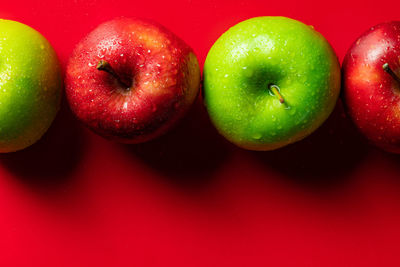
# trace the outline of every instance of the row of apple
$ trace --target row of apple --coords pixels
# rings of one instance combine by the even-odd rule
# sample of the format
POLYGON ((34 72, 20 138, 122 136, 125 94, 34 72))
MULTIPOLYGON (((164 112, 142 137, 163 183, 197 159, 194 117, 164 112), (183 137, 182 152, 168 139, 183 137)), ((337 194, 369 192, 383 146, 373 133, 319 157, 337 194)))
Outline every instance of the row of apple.
MULTIPOLYGON (((342 76, 337 56, 325 38, 312 27, 295 20, 283 17, 256 17, 237 24, 224 33, 211 48, 205 61, 203 77, 203 99, 211 120, 220 133, 231 142, 245 149, 258 150, 273 150, 305 138, 319 127, 331 114, 339 95, 342 81, 342 94, 348 113, 360 130, 373 143, 388 151, 400 153, 400 79, 397 75, 400 70, 400 22, 384 23, 372 28, 355 41, 345 57, 342 68, 342 76)), ((165 133, 183 117, 197 97, 201 81, 201 74, 197 59, 191 48, 167 29, 153 22, 135 19, 119 18, 100 25, 83 39, 75 48, 67 65, 65 79, 65 91, 71 109, 78 119, 99 135, 124 143, 138 143, 148 141, 165 133)), ((60 107, 63 84, 60 66, 55 52, 47 40, 39 33, 26 25, 11 20, 0 20, 0 152, 11 152, 25 148, 36 142, 50 126, 60 107)))

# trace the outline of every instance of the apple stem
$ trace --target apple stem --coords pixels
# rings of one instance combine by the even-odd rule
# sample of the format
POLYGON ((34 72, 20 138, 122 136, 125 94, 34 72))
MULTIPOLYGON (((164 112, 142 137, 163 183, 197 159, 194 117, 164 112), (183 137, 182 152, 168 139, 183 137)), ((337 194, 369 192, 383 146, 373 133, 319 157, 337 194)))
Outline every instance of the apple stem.
POLYGON ((280 88, 276 85, 269 85, 269 89, 273 92, 274 95, 278 97, 281 104, 283 104, 285 102, 284 99, 280 93, 280 88))
POLYGON ((117 74, 108 62, 104 60, 100 60, 96 68, 100 71, 104 71, 108 73, 114 77, 120 84, 122 86, 128 90, 130 89, 130 86, 123 82, 119 75, 117 74))
POLYGON ((385 63, 382 67, 384 71, 391 75, 395 81, 396 80, 399 84, 400 82, 400 80, 399 75, 398 77, 390 67, 388 63, 385 63))

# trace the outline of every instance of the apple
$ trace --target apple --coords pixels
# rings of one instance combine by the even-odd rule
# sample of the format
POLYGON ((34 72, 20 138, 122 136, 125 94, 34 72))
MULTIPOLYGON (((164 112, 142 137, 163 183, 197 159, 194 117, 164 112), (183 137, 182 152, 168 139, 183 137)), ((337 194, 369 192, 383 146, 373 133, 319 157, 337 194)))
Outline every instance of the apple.
POLYGON ((60 66, 56 53, 50 44, 40 33, 28 26, 15 21, 0 19, 0 153, 12 152, 23 149, 31 145, 41 138, 50 126, 54 119, 60 107, 60 103, 62 88, 62 79, 60 66))
POLYGON ((117 18, 100 25, 85 37, 77 46, 70 57, 66 71, 66 94, 71 108, 76 117, 96 133, 106 138, 125 143, 141 143, 162 135, 172 127, 186 113, 198 94, 200 82, 200 71, 197 59, 192 49, 183 41, 167 29, 154 22, 143 20, 127 18, 117 18))
POLYGON ((374 26, 360 36, 352 45, 348 51, 344 59, 342 68, 343 76, 343 97, 347 112, 357 127, 367 138, 370 142, 387 151, 396 153, 400 153, 400 81, 399 77, 400 71, 400 21, 391 21, 374 26))
POLYGON ((240 147, 251 150, 271 150, 279 148, 302 139, 310 134, 322 124, 332 112, 338 97, 340 89, 340 68, 337 57, 333 50, 325 38, 313 28, 293 19, 282 17, 255 17, 239 23, 228 30, 213 45, 206 58, 204 69, 204 101, 212 122, 220 133, 230 141, 240 147))

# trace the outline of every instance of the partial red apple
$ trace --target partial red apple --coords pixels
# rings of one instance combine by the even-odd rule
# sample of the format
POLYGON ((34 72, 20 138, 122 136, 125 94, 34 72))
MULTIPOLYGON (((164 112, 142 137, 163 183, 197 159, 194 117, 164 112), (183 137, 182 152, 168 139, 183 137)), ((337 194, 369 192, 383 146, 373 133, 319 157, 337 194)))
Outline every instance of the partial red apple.
POLYGON ((352 45, 345 57, 342 68, 343 74, 343 94, 344 100, 348 113, 361 132, 375 145, 389 152, 400 153, 400 81, 399 77, 400 73, 400 21, 393 21, 391 22, 383 23, 373 27, 359 37, 352 45))
POLYGON ((147 141, 161 135, 170 129, 188 110, 198 94, 200 82, 200 71, 197 59, 191 48, 183 41, 167 29, 153 22, 138 19, 118 18, 100 25, 78 44, 71 56, 68 63, 66 73, 66 93, 71 108, 76 117, 96 133, 104 137, 125 143, 138 143, 147 141))

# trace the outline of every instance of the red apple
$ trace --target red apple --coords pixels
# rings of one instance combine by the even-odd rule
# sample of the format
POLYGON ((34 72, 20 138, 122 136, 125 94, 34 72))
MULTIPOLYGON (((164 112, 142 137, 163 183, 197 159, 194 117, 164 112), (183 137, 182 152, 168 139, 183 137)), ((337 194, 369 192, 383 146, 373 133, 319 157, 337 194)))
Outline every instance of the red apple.
POLYGON ((186 113, 198 94, 200 82, 200 71, 198 61, 192 50, 187 44, 165 28, 153 22, 135 19, 119 18, 100 25, 78 44, 71 56, 68 63, 66 73, 66 94, 73 113, 85 124, 95 132, 104 137, 125 143, 140 143, 154 138, 166 132, 186 113))
POLYGON ((398 76, 400 73, 400 21, 393 21, 391 22, 383 23, 373 27, 358 38, 353 44, 346 55, 343 64, 343 95, 348 113, 361 132, 373 143, 377 146, 389 152, 400 153, 400 80, 398 76))

